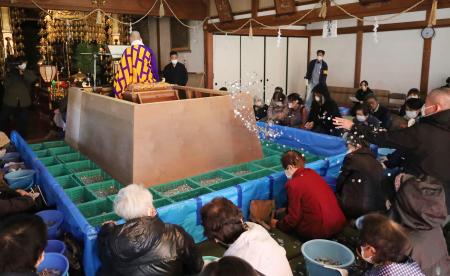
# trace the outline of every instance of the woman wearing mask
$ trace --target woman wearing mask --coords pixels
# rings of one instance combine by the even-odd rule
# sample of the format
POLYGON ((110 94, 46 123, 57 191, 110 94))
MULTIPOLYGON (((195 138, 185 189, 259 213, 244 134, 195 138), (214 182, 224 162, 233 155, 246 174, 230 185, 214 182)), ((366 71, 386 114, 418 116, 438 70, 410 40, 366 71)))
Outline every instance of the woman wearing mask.
POLYGON ((339 136, 341 133, 333 124, 333 119, 336 117, 341 117, 339 109, 336 103, 330 96, 327 85, 322 84, 318 84, 313 90, 314 100, 312 106, 305 128, 316 132, 331 135, 339 136))
POLYGON ((365 104, 357 103, 355 106, 355 115, 356 115, 353 121, 356 124, 363 124, 368 126, 372 126, 377 128, 380 127, 380 122, 376 117, 371 114, 370 113, 370 107, 365 104))
POLYGON ((421 115, 421 110, 424 103, 421 99, 417 98, 409 98, 405 103, 405 113, 404 118, 408 121, 407 126, 409 127, 415 124, 417 120, 421 115))
POLYGON ((355 109, 358 103, 363 104, 367 97, 367 96, 372 95, 374 95, 374 93, 369 87, 368 81, 364 80, 360 82, 360 87, 356 92, 354 98, 355 99, 351 98, 355 103, 351 110, 351 112, 350 114, 355 117, 356 111, 355 109))
POLYGON ((346 220, 344 215, 340 208, 336 198, 332 190, 323 178, 313 170, 304 167, 304 159, 300 153, 296 151, 287 151, 282 157, 281 162, 288 180, 286 184, 286 189, 288 200, 287 215, 279 221, 275 220, 272 221, 272 227, 276 227, 287 233, 294 232, 302 239, 330 238, 339 232, 345 224, 346 220))
POLYGON ((277 87, 273 96, 267 112, 267 122, 272 123, 280 125, 286 125, 286 121, 288 116, 289 110, 287 101, 286 97, 283 93, 282 89, 279 87, 277 87))
MULTIPOLYGON (((411 243, 409 238, 403 227, 384 216, 379 214, 370 214, 359 218, 356 222, 356 226, 360 232, 359 237, 361 247, 357 250, 361 258, 366 262, 373 266, 362 275, 367 276, 425 276, 418 264, 410 258, 409 254, 411 250, 411 243)), ((338 270, 340 274, 345 276, 349 275, 349 271, 328 266, 328 268, 338 270)))

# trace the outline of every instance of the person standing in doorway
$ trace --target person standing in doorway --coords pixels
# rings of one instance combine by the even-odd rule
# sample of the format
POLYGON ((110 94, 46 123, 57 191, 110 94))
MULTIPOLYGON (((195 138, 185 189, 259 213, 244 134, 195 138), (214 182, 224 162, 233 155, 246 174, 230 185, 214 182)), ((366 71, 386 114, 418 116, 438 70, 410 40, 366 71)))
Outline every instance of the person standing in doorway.
POLYGON ((171 51, 170 54, 170 63, 166 65, 163 71, 163 75, 165 79, 165 81, 172 84, 176 84, 181 86, 185 86, 186 85, 188 80, 188 76, 186 68, 184 64, 178 61, 178 53, 175 51, 171 51))
POLYGON ((328 67, 327 63, 323 59, 325 54, 325 50, 317 50, 317 58, 310 61, 305 78, 307 87, 306 102, 306 106, 310 111, 312 103, 312 90, 316 85, 321 84, 326 84, 326 80, 328 75, 328 67))
POLYGON ((3 104, 0 115, 0 130, 5 131, 8 126, 8 121, 11 115, 13 115, 18 119, 17 127, 20 134, 24 137, 26 137, 27 124, 28 120, 28 110, 32 103, 31 98, 31 93, 32 85, 37 79, 37 77, 33 71, 26 69, 28 63, 24 60, 15 58, 7 62, 9 69, 4 80, 4 87, 5 93, 3 99, 3 104))

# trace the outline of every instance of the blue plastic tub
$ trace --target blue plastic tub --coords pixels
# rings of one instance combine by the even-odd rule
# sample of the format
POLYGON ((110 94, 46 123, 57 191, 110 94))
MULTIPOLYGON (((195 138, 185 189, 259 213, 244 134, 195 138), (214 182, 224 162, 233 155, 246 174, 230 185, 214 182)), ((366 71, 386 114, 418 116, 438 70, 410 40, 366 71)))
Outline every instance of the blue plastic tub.
POLYGON ((315 260, 318 259, 324 259, 340 263, 334 267, 343 269, 347 268, 353 264, 355 259, 353 252, 345 246, 339 243, 332 241, 320 239, 316 239, 307 242, 302 245, 301 250, 303 256, 305 260, 307 275, 312 276, 339 276, 341 275, 338 271, 331 269, 325 267, 323 264, 315 260))
POLYGON ((48 240, 47 243, 47 245, 44 250, 46 254, 49 253, 55 253, 64 254, 66 250, 66 246, 65 246, 64 242, 63 242, 59 240, 48 240))
POLYGON ((8 173, 4 176, 8 184, 11 189, 23 189, 25 190, 31 188, 32 185, 33 187, 34 181, 35 170, 20 170, 18 171, 8 173))
POLYGON ((39 212, 35 214, 39 216, 43 219, 47 226, 48 239, 57 239, 60 237, 61 233, 61 226, 64 219, 64 214, 61 212, 57 210, 47 210, 39 212))
POLYGON ((39 274, 41 272, 45 269, 52 270, 57 270, 61 272, 61 275, 68 275, 69 267, 69 263, 67 259, 64 255, 57 253, 46 253, 43 261, 39 266, 37 270, 39 274))

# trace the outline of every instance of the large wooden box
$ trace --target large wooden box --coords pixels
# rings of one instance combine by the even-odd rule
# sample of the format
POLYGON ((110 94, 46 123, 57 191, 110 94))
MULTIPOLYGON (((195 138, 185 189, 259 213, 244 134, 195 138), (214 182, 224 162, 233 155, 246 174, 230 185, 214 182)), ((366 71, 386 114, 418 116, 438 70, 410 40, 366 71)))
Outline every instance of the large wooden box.
MULTIPOLYGON (((235 118, 231 95, 212 90, 173 86, 174 91, 185 90, 190 99, 172 100, 140 104, 85 92, 77 88, 70 88, 67 121, 66 142, 86 155, 108 173, 124 184, 141 183, 147 186, 152 186, 237 164, 262 158, 262 152, 257 134, 248 130, 241 120, 235 118)), ((239 101, 249 107, 253 105, 248 94, 238 94, 239 101)), ((247 114, 249 119, 255 117, 251 114, 247 114)), ((245 109, 252 113, 252 109, 245 109)), ((254 125, 255 121, 250 122, 254 125)))

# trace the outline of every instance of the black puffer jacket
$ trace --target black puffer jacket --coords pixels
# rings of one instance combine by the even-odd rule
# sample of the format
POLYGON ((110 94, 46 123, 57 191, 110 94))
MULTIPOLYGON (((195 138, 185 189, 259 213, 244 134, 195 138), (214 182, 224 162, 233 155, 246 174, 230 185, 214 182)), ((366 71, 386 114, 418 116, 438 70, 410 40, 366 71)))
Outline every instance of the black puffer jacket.
POLYGON ((369 148, 363 147, 347 155, 343 162, 342 170, 337 180, 336 193, 342 209, 348 218, 355 218, 373 211, 384 211, 387 197, 387 193, 383 187, 382 183, 383 173, 383 169, 381 165, 377 160, 369 148))
POLYGON ((365 136, 368 141, 379 146, 398 149, 403 151, 407 157, 405 161, 405 172, 416 176, 427 175, 434 177, 443 183, 446 191, 447 207, 450 208, 450 171, 449 167, 450 161, 450 110, 446 110, 420 119, 418 123, 408 128, 392 131, 378 131, 366 126, 354 125, 352 132, 356 131, 365 136))
POLYGON ((203 266, 203 260, 192 238, 180 227, 176 225, 168 224, 163 223, 158 217, 145 217, 127 221, 124 225, 107 224, 102 227, 98 235, 99 253, 102 264, 99 275, 108 275, 141 276, 147 275, 157 276, 161 275, 170 276, 192 274, 200 272, 203 266))

